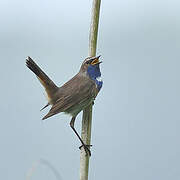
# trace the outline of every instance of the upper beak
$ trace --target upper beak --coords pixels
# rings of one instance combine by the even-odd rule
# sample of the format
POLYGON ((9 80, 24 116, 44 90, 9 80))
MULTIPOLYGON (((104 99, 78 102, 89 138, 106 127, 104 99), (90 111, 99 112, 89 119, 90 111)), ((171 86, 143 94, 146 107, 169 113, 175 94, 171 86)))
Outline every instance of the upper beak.
POLYGON ((93 61, 90 63, 93 65, 99 64, 103 62, 101 61, 99 61, 99 59, 101 55, 100 55, 96 57, 95 57, 93 61))

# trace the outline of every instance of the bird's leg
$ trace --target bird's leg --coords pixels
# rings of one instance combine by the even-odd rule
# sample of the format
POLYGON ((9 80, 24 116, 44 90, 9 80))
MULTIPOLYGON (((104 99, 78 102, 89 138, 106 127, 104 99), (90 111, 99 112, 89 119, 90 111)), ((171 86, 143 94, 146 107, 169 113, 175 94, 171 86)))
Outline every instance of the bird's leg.
POLYGON ((82 147, 83 146, 86 153, 86 155, 87 155, 91 156, 91 152, 89 148, 88 149, 88 145, 85 145, 83 141, 79 135, 74 127, 75 118, 77 117, 72 117, 71 121, 70 122, 70 126, 75 133, 82 144, 83 145, 79 147, 82 147))

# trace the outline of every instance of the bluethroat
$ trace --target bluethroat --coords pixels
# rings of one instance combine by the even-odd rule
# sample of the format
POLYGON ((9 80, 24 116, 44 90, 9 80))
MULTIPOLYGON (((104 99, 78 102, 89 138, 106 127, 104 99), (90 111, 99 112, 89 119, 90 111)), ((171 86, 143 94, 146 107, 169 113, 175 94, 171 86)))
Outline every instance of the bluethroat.
POLYGON ((41 119, 44 120, 58 113, 63 112, 69 114, 73 117, 70 122, 70 126, 81 142, 87 155, 92 155, 89 146, 91 145, 86 145, 81 138, 74 127, 75 120, 78 113, 85 109, 88 105, 93 104, 95 99, 101 88, 103 83, 101 79, 101 74, 99 64, 100 66, 101 61, 99 61, 100 56, 95 57, 89 57, 84 60, 82 64, 78 73, 71 79, 62 86, 60 87, 56 86, 55 84, 42 70, 30 57, 27 57, 26 62, 27 67, 33 72, 34 72, 38 79, 45 89, 48 99, 48 104, 41 109, 42 110, 48 106, 52 105, 51 109, 49 110, 48 114, 41 119))

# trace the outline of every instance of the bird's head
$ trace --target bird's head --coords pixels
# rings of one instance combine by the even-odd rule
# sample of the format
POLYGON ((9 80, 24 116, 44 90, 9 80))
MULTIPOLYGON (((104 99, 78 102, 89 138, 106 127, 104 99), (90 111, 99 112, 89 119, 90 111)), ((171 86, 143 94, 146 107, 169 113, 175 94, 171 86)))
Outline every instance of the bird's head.
POLYGON ((99 69, 99 64, 103 62, 99 61, 100 56, 95 56, 97 57, 89 57, 84 60, 81 66, 80 71, 82 72, 86 72, 91 69, 97 69, 97 66, 99 69))
POLYGON ((101 79, 101 74, 99 64, 103 62, 99 61, 100 56, 96 56, 98 57, 89 57, 85 59, 81 66, 80 71, 82 73, 89 76, 89 78, 93 80, 96 84, 99 91, 101 88, 103 83, 101 79))

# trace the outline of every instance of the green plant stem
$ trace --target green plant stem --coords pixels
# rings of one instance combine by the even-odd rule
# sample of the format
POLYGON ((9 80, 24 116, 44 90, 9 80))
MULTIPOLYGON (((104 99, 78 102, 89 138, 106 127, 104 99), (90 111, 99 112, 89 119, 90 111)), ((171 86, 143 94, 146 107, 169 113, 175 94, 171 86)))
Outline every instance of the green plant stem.
MULTIPOLYGON (((97 41, 98 31, 99 17, 101 0, 93 0, 92 9, 91 21, 89 39, 89 53, 88 51, 89 56, 95 56, 96 54, 97 41)), ((91 141, 91 135, 92 117, 92 105, 89 105, 88 107, 84 109, 83 113, 82 124, 82 129, 81 136, 84 143, 90 145, 91 141)), ((86 154, 83 148, 81 148, 80 161, 80 180, 88 180, 89 164, 89 156, 86 156, 86 154)))

